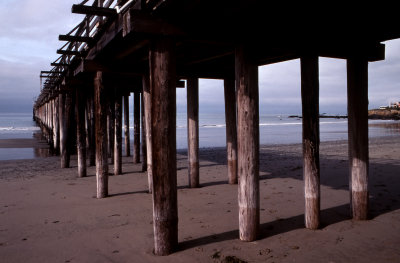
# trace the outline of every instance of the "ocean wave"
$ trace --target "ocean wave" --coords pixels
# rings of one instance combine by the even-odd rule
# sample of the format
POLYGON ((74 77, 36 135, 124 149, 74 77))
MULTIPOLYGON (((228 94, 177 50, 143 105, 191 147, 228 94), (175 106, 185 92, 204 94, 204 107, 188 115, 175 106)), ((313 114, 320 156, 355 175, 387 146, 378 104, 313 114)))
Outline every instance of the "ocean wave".
POLYGON ((204 124, 206 125, 202 125, 199 127, 204 128, 219 128, 227 126, 224 124, 204 124))
POLYGON ((8 127, 0 127, 0 131, 36 131, 41 129, 38 127, 15 127, 12 126, 8 127))
POLYGON ((303 124, 301 122, 297 123, 292 122, 290 123, 260 123, 259 126, 278 126, 293 125, 299 125, 303 124))

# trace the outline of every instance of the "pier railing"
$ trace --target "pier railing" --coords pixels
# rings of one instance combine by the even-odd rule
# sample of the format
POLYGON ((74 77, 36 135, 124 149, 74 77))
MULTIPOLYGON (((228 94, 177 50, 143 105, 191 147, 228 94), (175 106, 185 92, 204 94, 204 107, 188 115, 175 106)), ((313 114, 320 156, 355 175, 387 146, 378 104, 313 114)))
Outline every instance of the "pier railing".
POLYGON ((49 96, 56 92, 63 80, 67 76, 69 67, 75 63, 78 63, 86 54, 90 47, 92 47, 95 43, 102 26, 109 20, 128 7, 136 3, 138 0, 85 0, 80 3, 72 6, 72 13, 85 14, 85 16, 81 22, 65 35, 59 35, 59 41, 65 41, 65 44, 56 52, 61 55, 51 64, 52 68, 50 71, 41 71, 40 78, 45 80, 43 83, 41 80, 41 93, 36 102, 39 103, 49 96), (91 5, 87 5, 88 1, 93 3, 91 5))

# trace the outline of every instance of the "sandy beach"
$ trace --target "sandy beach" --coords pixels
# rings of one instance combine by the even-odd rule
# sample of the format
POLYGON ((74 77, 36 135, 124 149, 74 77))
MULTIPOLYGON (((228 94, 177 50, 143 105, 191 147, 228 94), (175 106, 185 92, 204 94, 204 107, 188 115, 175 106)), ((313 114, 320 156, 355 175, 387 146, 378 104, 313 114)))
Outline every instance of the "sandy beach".
MULTIPOLYGON (((238 240, 237 185, 227 185, 225 148, 206 148, 200 150, 200 189, 187 189, 187 160, 185 151, 178 151, 179 250, 166 258, 152 255, 153 243, 152 210, 151 195, 147 193, 147 175, 141 172, 141 164, 132 164, 132 158, 123 157, 123 175, 109 177, 110 198, 96 199, 95 168, 89 166, 87 178, 77 178, 76 156, 72 156, 71 168, 61 170, 58 156, 25 160, 0 161, 0 262, 7 262, 400 262, 400 176, 400 137, 370 138, 370 220, 361 222, 350 220, 348 181, 347 141, 321 143, 320 155, 321 175, 321 210, 322 227, 315 231, 304 229, 303 216, 304 211, 302 171, 302 149, 300 144, 275 146, 261 146, 260 151, 260 179, 261 233, 259 240, 246 243, 238 240)), ((10 145, 3 142, 5 148, 10 145)))

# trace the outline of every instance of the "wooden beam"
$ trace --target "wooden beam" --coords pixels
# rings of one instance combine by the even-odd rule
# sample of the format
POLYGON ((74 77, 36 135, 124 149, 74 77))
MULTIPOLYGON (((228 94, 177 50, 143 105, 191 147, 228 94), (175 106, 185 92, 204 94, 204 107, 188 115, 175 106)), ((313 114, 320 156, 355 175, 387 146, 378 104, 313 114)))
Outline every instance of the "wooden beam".
POLYGON ((132 32, 152 35, 169 36, 181 36, 185 35, 185 32, 179 28, 175 26, 160 18, 151 16, 151 15, 140 10, 131 9, 124 15, 123 22, 123 36, 125 36, 132 32))
POLYGON ((64 50, 58 49, 57 52, 57 54, 66 55, 73 55, 78 57, 82 57, 82 53, 80 51, 64 50))
POLYGON ((251 56, 250 48, 241 45, 236 48, 235 54, 235 58, 237 94, 238 122, 237 134, 238 140, 238 192, 239 214, 239 232, 241 241, 253 241, 257 239, 260 222, 260 216, 259 212, 260 208, 259 183, 259 126, 258 83, 258 68, 251 56))
POLYGON ((199 90, 198 92, 199 87, 198 78, 189 78, 187 81, 187 118, 188 140, 188 178, 190 188, 199 188, 199 90))
POLYGON ((100 16, 104 16, 108 17, 112 16, 117 15, 117 14, 116 10, 112 8, 108 8, 92 6, 78 5, 80 4, 73 4, 72 7, 71 12, 77 14, 93 15, 100 16))
POLYGON ((320 177, 319 154, 319 77, 318 56, 314 55, 315 56, 301 56, 301 82, 303 135, 303 175, 305 187, 304 186, 305 202, 305 226, 309 229, 318 229, 320 222, 320 177))
POLYGON ((151 115, 151 129, 153 172, 153 216, 154 238, 154 251, 155 255, 167 255, 173 252, 177 248, 178 242, 178 216, 177 193, 176 143, 176 69, 175 44, 172 39, 162 38, 154 41, 151 45, 149 59, 150 63, 151 115))
POLYGON ((237 132, 236 113, 237 111, 236 102, 235 79, 225 79, 224 82, 225 111, 226 129, 226 144, 227 150, 228 180, 229 184, 237 184, 238 180, 237 175, 237 132))
POLYGON ((347 60, 347 74, 348 114, 348 126, 349 148, 350 182, 349 186, 350 188, 351 210, 353 218, 357 220, 366 220, 368 217, 368 205, 369 201, 368 190, 369 159, 368 140, 368 62, 366 58, 360 57, 352 57, 347 60))
POLYGON ((79 42, 92 43, 93 42, 93 38, 91 37, 80 36, 66 35, 59 35, 59 40, 62 41, 75 42, 79 42))
POLYGON ((97 192, 97 198, 105 198, 108 194, 108 167, 107 144, 107 96, 103 82, 103 76, 102 72, 97 72, 94 81, 94 90, 95 118, 96 147, 96 170, 97 192))
POLYGON ((181 80, 178 80, 176 84, 176 88, 185 88, 185 81, 181 80))
POLYGON ((52 64, 51 62, 51 66, 56 67, 63 67, 70 66, 70 64, 64 63, 57 63, 53 62, 52 64))

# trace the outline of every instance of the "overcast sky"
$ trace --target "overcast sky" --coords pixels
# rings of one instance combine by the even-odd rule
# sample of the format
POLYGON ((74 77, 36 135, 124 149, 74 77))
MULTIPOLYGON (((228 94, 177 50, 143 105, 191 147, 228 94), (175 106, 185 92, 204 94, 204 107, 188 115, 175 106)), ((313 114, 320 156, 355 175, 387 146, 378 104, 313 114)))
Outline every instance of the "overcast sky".
MULTIPOLYGON (((58 35, 67 33, 82 20, 83 16, 71 13, 71 5, 81 1, 71 0, 1 0, 0 5, 0 66, 0 112, 30 112, 34 98, 39 94, 40 81, 39 76, 41 70, 51 70, 50 63, 59 57, 55 51, 64 44, 58 40, 58 35)), ((260 113, 289 113, 297 114, 301 112, 300 87, 300 64, 298 59, 286 62, 259 67, 260 107, 260 113)), ((386 104, 390 101, 400 101, 400 40, 386 41, 386 60, 369 64, 369 108, 375 108, 386 104)), ((320 58, 320 113, 325 112, 333 114, 342 114, 346 112, 346 64, 344 60, 320 58)), ((200 112, 210 111, 223 112, 223 82, 218 80, 201 80, 200 81, 200 112)), ((184 111, 186 104, 186 89, 177 89, 177 97, 178 111, 184 111)))

